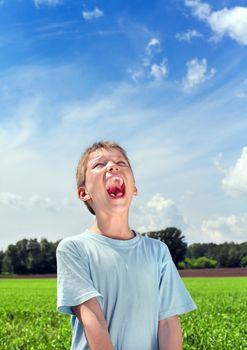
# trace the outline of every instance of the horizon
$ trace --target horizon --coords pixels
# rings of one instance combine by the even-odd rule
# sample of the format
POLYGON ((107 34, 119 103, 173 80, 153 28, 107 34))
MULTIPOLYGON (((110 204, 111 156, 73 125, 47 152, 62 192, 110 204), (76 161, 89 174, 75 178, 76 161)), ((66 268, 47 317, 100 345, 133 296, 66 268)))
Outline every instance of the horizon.
MULTIPOLYGON (((234 244, 243 244, 247 243, 247 240, 242 242, 226 241, 220 243, 210 242, 194 242, 190 244, 186 241, 186 236, 184 241, 187 245, 187 248, 194 244, 214 244, 218 245, 225 244, 229 244, 233 243, 234 244)), ((28 238, 25 237, 14 243, 13 242, 8 245, 16 245, 19 241, 24 240, 32 240, 38 239, 36 240, 40 243, 42 239, 44 239, 46 240, 50 243, 55 243, 60 242, 63 238, 53 241, 51 241, 45 237, 42 236, 39 238, 36 237, 28 238)), ((8 247, 9 246, 4 247, 6 248, 0 247, 0 251, 5 252, 8 247)), ((152 232, 154 231, 150 231, 148 232, 144 232, 140 234, 142 235, 146 235, 150 232, 152 232)), ((167 228, 169 228, 168 226, 167 228)), ((82 232, 81 234, 83 234, 82 232)))

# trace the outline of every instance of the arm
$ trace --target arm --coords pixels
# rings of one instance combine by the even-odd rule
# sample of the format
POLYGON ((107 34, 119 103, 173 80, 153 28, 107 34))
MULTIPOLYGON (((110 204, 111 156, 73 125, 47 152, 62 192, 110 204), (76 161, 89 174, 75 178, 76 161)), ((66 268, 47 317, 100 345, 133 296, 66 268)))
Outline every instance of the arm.
POLYGON ((160 350, 182 350, 182 335, 179 317, 177 316, 173 316, 166 319, 162 320, 159 321, 158 333, 159 345, 160 350))
POLYGON ((114 350, 110 337, 108 330, 107 324, 103 313, 98 303, 96 298, 93 298, 79 305, 71 307, 72 309, 84 328, 85 333, 90 350, 114 350))

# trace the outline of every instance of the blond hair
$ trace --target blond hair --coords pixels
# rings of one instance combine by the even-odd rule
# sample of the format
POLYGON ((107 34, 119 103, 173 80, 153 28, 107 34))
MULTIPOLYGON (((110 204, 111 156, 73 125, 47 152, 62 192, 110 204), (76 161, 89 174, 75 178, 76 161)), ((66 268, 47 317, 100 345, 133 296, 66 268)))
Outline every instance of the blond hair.
MULTIPOLYGON (((88 161, 90 154, 94 152, 99 149, 104 149, 109 150, 116 149, 120 151, 127 161, 131 169, 131 167, 126 151, 118 144, 116 142, 106 141, 100 141, 92 144, 92 146, 88 147, 81 156, 79 160, 76 172, 76 177, 77 189, 80 187, 85 185, 86 179, 86 174, 88 161)), ((95 213, 91 206, 86 202, 88 201, 84 202, 90 212, 94 215, 95 215, 95 213)))

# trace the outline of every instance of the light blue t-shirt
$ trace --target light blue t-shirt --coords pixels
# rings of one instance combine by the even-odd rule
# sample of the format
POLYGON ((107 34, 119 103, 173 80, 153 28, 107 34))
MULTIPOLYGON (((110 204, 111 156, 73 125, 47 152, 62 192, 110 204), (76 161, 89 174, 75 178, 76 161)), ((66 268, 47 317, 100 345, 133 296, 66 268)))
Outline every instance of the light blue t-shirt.
POLYGON ((77 318, 73 313, 71 306, 78 305, 96 296, 106 319, 111 339, 115 350, 158 350, 158 324, 159 320, 196 309, 196 306, 184 285, 173 262, 167 246, 163 242, 136 233, 135 237, 129 240, 116 240, 87 230, 82 234, 64 239, 59 244, 57 250, 58 284, 58 296, 57 305, 58 311, 72 315, 72 339, 71 350, 89 350, 83 328, 77 318))

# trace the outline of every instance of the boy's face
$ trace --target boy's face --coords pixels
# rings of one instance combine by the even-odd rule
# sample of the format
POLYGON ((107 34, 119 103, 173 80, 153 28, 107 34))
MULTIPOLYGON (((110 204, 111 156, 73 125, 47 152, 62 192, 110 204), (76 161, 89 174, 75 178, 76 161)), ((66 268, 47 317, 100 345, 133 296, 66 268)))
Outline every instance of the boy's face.
POLYGON ((123 213, 124 211, 128 211, 132 198, 132 196, 137 194, 137 190, 135 185, 133 173, 126 159, 119 149, 115 149, 107 150, 102 148, 92 152, 89 156, 87 165, 85 186, 78 187, 78 195, 81 200, 88 202, 95 212, 97 214, 101 212, 106 212, 111 214, 118 213, 123 213))

